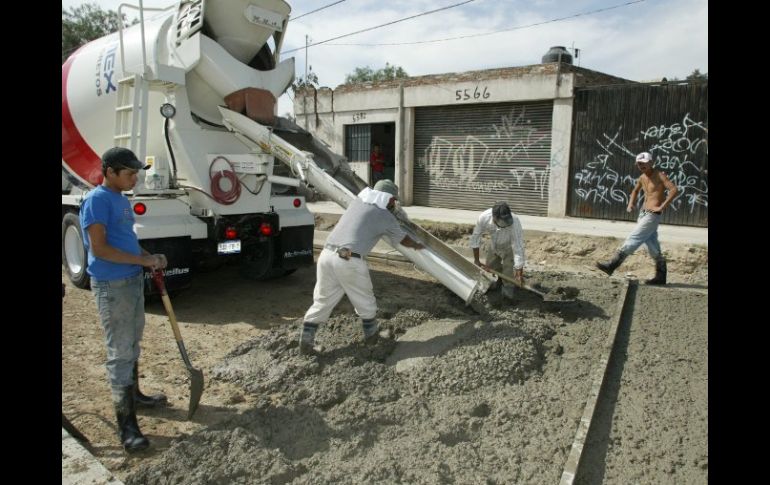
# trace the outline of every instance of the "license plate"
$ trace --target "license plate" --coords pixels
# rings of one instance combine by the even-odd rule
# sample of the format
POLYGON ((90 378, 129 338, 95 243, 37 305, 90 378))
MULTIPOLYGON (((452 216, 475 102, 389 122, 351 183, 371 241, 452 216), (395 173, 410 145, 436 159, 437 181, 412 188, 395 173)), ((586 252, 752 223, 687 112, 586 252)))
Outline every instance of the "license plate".
POLYGON ((218 243, 218 254, 232 254, 241 252, 241 240, 234 240, 218 243))

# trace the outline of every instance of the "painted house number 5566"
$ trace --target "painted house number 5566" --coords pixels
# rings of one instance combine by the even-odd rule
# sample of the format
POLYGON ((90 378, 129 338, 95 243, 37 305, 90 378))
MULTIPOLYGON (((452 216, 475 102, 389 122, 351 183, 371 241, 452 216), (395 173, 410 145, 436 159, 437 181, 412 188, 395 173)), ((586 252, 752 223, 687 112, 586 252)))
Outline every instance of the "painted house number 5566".
POLYGON ((479 86, 476 86, 472 91, 468 88, 461 90, 455 90, 456 101, 463 101, 471 99, 486 99, 490 97, 487 86, 485 86, 480 90, 479 86))

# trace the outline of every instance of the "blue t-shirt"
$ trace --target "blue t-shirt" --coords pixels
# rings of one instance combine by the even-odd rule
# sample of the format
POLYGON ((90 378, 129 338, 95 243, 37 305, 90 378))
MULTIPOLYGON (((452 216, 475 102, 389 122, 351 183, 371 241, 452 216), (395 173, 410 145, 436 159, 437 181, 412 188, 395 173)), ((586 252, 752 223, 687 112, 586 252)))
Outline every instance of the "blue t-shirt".
POLYGON ((88 255, 88 262, 87 273, 97 281, 106 281, 123 279, 137 275, 142 271, 141 265, 119 263, 115 263, 95 257, 91 251, 89 237, 87 229, 91 225, 97 223, 104 225, 106 230, 107 244, 127 253, 138 255, 142 254, 136 234, 133 229, 134 217, 128 198, 119 193, 100 185, 87 194, 81 206, 79 218, 88 255))

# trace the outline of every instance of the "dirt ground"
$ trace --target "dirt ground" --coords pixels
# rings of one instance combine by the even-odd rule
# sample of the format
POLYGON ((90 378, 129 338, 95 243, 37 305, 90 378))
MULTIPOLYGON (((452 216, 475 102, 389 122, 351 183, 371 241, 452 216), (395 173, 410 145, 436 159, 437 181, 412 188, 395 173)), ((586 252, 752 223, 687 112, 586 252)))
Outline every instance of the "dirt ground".
MULTIPOLYGON (((370 261, 381 326, 397 338, 426 325, 446 325, 462 338, 417 368, 400 373, 388 360, 398 345, 388 338, 371 347, 360 344, 360 326, 346 298, 317 335, 323 349, 321 356, 297 356, 295 335, 311 300, 316 271, 309 267, 272 282, 246 282, 231 266, 197 276, 192 288, 171 299, 192 364, 203 370, 207 385, 193 421, 186 421, 189 381, 161 302, 147 302, 147 322, 139 371, 144 391, 162 391, 169 396, 169 407, 139 411, 140 427, 151 442, 150 450, 128 457, 119 445, 104 365, 105 349, 91 292, 75 288, 61 275, 68 288, 63 304, 62 411, 91 441, 90 450, 118 479, 134 483, 557 483, 585 404, 591 374, 610 326, 625 272, 644 279, 653 273, 653 265, 642 249, 626 261, 618 277, 608 278, 591 267, 595 259, 608 259, 620 242, 609 238, 531 233, 526 234, 527 276, 545 287, 559 285, 579 289, 576 303, 546 303, 520 290, 512 304, 491 291, 486 298, 489 315, 480 316, 432 278, 410 265, 370 261)), ((596 473, 579 478, 585 483, 704 483, 708 480, 707 427, 707 248, 662 244, 669 259, 669 285, 664 288, 639 287, 634 293, 634 317, 620 329, 622 347, 609 378, 612 400, 603 407, 588 459, 596 473)), ((467 226, 420 224, 454 246, 467 246, 467 226)), ((329 230, 336 218, 318 219, 317 229, 329 230)))

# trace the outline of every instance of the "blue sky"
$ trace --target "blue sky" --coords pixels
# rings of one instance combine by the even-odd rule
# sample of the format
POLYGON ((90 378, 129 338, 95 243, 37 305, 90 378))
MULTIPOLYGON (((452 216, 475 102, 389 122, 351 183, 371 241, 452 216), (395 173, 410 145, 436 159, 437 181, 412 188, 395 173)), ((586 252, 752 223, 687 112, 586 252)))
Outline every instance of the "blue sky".
MULTIPOLYGON (((695 69, 708 73, 708 0, 648 0, 592 14, 586 12, 624 4, 636 0, 476 0, 471 3, 309 48, 308 59, 322 86, 337 87, 355 67, 369 66, 376 70, 388 63, 403 67, 411 75, 419 75, 537 64, 551 46, 561 45, 581 49, 575 65, 638 81, 676 77, 683 79, 695 69), (391 46, 359 45, 364 44, 414 42, 493 32, 544 22, 548 23, 494 34, 441 42, 391 46), (575 18, 552 22, 547 21, 570 16, 575 18)), ((464 0, 347 0, 289 23, 283 49, 304 48, 283 57, 296 57, 297 76, 303 75, 305 67, 305 34, 316 42, 435 9, 459 3, 464 0)), ((293 18, 332 3, 337 0, 289 0, 293 18)), ((116 10, 121 3, 139 3, 125 0, 91 0, 105 9, 116 10)), ((279 115, 291 110, 290 101, 285 94, 279 101, 279 115)), ((175 2, 157 0, 144 2, 146 6, 168 6, 175 2)), ((88 3, 81 0, 62 0, 63 8, 88 3)))

